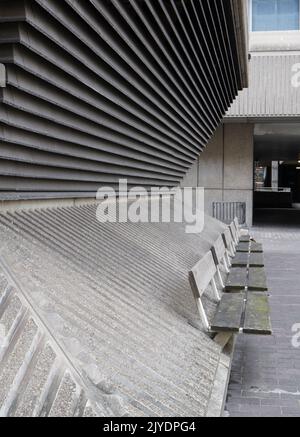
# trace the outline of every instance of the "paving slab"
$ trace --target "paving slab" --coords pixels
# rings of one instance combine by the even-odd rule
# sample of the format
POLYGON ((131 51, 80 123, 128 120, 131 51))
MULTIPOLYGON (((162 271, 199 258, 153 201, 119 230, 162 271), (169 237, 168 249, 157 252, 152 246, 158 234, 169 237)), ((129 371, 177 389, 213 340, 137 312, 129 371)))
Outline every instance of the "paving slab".
POLYGON ((273 333, 271 337, 264 337, 252 335, 243 335, 238 338, 233 360, 226 407, 227 415, 234 417, 268 417, 300 417, 300 376, 298 372, 300 368, 300 346, 293 343, 295 325, 300 323, 300 269, 300 227, 293 227, 293 229, 272 226, 253 229, 252 234, 256 241, 263 243, 265 265, 270 295, 269 300, 273 333))

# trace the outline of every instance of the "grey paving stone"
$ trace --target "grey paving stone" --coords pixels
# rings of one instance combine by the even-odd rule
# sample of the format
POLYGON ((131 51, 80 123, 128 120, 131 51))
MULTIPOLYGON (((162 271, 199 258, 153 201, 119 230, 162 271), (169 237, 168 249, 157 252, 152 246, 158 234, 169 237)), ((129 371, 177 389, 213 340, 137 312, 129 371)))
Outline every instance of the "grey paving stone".
POLYGON ((295 416, 300 417, 300 407, 296 408, 298 407, 282 407, 282 411, 283 415, 290 414, 295 416))
POLYGON ((260 416, 263 417, 279 417, 283 416, 282 411, 280 407, 271 406, 273 407, 262 407, 264 406, 260 407, 260 416))
POLYGON ((232 377, 229 385, 227 405, 228 414, 233 417, 249 417, 253 415, 267 417, 299 417, 300 413, 300 350, 292 348, 292 325, 300 322, 300 292, 299 288, 300 276, 299 266, 300 262, 300 229, 285 230, 273 227, 269 228, 256 228, 253 233, 257 241, 263 243, 265 260, 270 296, 271 317, 273 328, 273 336, 264 338, 257 336, 244 336, 238 338, 232 366, 232 377), (238 380, 241 391, 241 396, 236 388, 238 380))
POLYGON ((258 398, 242 397, 241 398, 237 398, 234 400, 237 405, 244 406, 260 406, 261 404, 261 399, 258 398))
POLYGON ((242 413, 244 412, 230 412, 229 415, 229 417, 259 417, 256 412, 242 413))
POLYGON ((294 407, 296 403, 295 399, 281 399, 283 398, 276 399, 272 398, 274 399, 261 399, 261 405, 264 406, 268 406, 273 407, 271 406, 290 407, 294 407))
POLYGON ((275 393, 271 392, 263 391, 256 391, 242 390, 242 396, 245 397, 255 397, 261 399, 278 399, 280 398, 280 394, 276 392, 275 393))

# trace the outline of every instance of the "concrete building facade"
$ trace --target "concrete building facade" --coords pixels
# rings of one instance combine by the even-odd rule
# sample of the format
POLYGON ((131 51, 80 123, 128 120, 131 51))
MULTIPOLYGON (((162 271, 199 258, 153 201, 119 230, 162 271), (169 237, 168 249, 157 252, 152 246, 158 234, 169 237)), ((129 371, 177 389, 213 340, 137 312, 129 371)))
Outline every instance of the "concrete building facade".
POLYGON ((246 202, 247 206, 246 212, 246 216, 247 223, 252 223, 253 174, 253 133, 254 128, 253 124, 232 123, 227 123, 220 126, 206 149, 202 154, 200 159, 194 165, 187 175, 183 183, 186 186, 193 186, 197 185, 205 188, 205 210, 208 215, 213 215, 213 204, 216 202, 246 202))
MULTIPOLYGON (((255 174, 256 165, 263 166, 269 173, 261 189, 276 190, 289 183, 282 175, 289 166, 296 170, 299 166, 300 156, 298 123, 300 118, 300 84, 299 79, 300 61, 299 1, 282 2, 278 0, 250 0, 249 5, 249 47, 251 59, 249 69, 249 88, 241 91, 223 120, 223 125, 216 134, 194 170, 199 172, 198 182, 206 188, 206 212, 213 214, 213 202, 219 201, 228 202, 244 202, 246 206, 247 225, 252 225, 256 197, 255 174), (213 155, 217 160, 212 163, 213 155)), ((297 193, 293 192, 293 202, 298 203, 297 193)), ((281 202, 276 196, 275 205, 281 202)), ((290 190, 290 186, 284 186, 285 190, 290 190)), ((264 202, 268 203, 268 199, 264 197, 264 202)), ((300 187, 294 190, 300 192, 300 187)))

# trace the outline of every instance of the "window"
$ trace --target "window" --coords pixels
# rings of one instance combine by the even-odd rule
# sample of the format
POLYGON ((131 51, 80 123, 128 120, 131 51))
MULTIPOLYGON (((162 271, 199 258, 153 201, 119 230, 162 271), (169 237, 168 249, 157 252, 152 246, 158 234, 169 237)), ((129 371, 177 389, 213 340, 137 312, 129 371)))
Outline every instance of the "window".
POLYGON ((272 31, 295 30, 299 30, 300 17, 299 14, 299 0, 252 0, 252 31, 272 31))

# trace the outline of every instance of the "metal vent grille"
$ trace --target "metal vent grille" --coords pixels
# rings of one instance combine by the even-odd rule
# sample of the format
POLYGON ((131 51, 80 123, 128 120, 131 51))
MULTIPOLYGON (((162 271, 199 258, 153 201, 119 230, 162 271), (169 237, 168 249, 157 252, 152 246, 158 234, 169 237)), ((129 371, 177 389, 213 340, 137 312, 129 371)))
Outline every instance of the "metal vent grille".
POLYGON ((229 225, 237 217, 239 222, 243 226, 246 222, 246 203, 240 202, 213 202, 213 217, 229 225))

